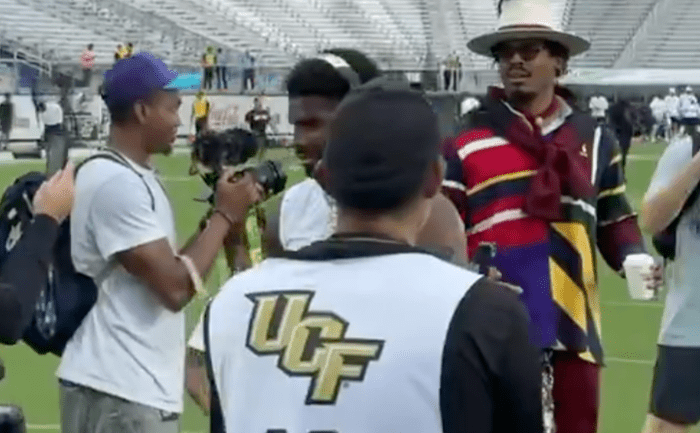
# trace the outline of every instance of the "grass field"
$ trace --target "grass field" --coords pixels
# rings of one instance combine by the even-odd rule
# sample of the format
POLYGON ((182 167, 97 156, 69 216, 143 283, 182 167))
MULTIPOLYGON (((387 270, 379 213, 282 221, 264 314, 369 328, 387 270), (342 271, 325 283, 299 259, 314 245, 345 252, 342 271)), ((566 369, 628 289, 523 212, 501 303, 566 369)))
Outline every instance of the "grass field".
MULTIPOLYGON (((662 311, 662 302, 636 302, 629 299, 624 282, 600 261, 600 287, 602 300, 603 332, 608 363, 603 374, 600 433, 628 433, 640 431, 646 411, 657 335, 662 311)), ((0 354, 5 361, 8 377, 0 386, 0 402, 18 404, 22 406, 26 414, 30 431, 59 431, 58 396, 55 374, 58 358, 51 356, 39 356, 21 344, 14 347, 0 347, 0 354)), ((191 233, 205 210, 204 205, 191 201, 203 191, 200 180, 186 176, 188 161, 185 156, 172 156, 167 158, 158 158, 157 162, 174 206, 180 240, 184 242, 191 233)), ((628 163, 628 193, 634 206, 638 207, 662 149, 658 144, 642 144, 634 147, 628 163)), ((186 407, 181 426, 183 432, 208 432, 208 422, 186 396, 186 407)), ((0 164, 0 189, 4 189, 17 176, 31 169, 43 169, 43 164, 38 162, 0 164)), ((277 149, 267 156, 286 160, 291 183, 298 181, 303 173, 292 157, 277 149)), ((225 277, 225 272, 220 261, 209 280, 209 286, 214 289, 225 277)), ((195 303, 187 309, 189 330, 202 309, 201 303, 195 303)))

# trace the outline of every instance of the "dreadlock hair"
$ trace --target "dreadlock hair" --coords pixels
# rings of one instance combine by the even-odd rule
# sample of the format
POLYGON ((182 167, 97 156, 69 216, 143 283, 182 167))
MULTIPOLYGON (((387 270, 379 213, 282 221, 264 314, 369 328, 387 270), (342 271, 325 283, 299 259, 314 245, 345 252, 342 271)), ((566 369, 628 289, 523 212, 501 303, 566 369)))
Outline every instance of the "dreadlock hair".
MULTIPOLYGON (((350 85, 344 77, 330 64, 322 59, 313 58, 303 60, 296 64, 287 78, 287 90, 290 97, 319 96, 340 100, 350 91, 350 85)), ((382 75, 375 62, 359 51, 351 49, 335 48, 323 52, 320 54, 332 54, 345 60, 360 78, 360 84, 382 75)))

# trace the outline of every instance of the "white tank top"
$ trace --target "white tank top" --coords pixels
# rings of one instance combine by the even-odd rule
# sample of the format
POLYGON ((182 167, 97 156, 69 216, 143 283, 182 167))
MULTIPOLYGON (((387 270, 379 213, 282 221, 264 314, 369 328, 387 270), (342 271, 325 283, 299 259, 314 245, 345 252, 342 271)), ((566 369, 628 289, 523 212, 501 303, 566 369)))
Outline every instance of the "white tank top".
POLYGON ((322 188, 316 180, 308 179, 289 189, 283 196, 280 211, 279 236, 282 247, 286 250, 296 251, 317 241, 326 239, 334 232, 337 222, 337 208, 334 201, 322 188))

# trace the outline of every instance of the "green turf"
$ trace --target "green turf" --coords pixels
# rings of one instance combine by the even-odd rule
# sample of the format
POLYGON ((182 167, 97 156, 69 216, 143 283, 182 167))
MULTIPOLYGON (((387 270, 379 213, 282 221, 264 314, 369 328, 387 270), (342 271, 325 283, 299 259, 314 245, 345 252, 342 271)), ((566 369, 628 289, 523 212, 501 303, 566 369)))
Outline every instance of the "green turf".
MULTIPOLYGON (((629 300, 624 282, 600 262, 600 286, 602 301, 603 333, 608 362, 603 374, 600 433, 636 432, 641 430, 647 405, 655 346, 662 311, 661 303, 642 303, 629 300)), ((25 411, 31 431, 57 431, 58 420, 57 385, 55 375, 58 359, 51 356, 38 356, 23 345, 12 347, 0 347, 0 352, 5 362, 9 377, 0 386, 0 402, 11 402, 21 405, 25 411)), ((191 233, 205 210, 204 205, 196 203, 191 198, 201 195, 202 187, 197 178, 187 179, 188 160, 183 156, 157 158, 157 164, 161 171, 174 206, 180 239, 184 242, 191 233)), ((659 144, 643 144, 634 146, 628 165, 628 192, 634 207, 638 207, 662 149, 659 144)), ((182 431, 208 431, 206 420, 186 396, 186 407, 182 422, 182 431)), ((0 188, 4 189, 15 177, 31 169, 43 169, 43 163, 29 163, 0 165, 0 188)), ((284 159, 290 169, 290 182, 294 183, 302 177, 303 173, 292 157, 277 149, 267 156, 284 159)), ((188 330, 192 327, 201 309, 201 302, 195 302, 188 309, 188 330)), ((220 262, 213 272, 208 285, 213 289, 225 275, 220 262)))

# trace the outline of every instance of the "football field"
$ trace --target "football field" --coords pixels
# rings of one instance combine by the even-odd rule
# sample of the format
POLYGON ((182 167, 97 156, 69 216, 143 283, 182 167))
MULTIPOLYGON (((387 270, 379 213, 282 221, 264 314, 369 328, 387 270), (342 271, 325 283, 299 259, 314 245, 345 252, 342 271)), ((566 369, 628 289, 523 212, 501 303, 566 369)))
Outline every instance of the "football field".
MULTIPOLYGON (((624 281, 616 275, 599 259, 600 290, 602 299, 603 337, 607 361, 603 376, 601 399, 601 425, 599 431, 603 433, 628 433, 640 431, 646 411, 652 370, 656 349, 655 345, 662 311, 662 302, 637 302, 629 299, 624 281)), ((0 355, 5 362, 7 377, 0 385, 0 403, 18 404, 24 409, 30 432, 47 431, 59 431, 58 390, 55 374, 59 359, 51 355, 38 356, 23 344, 12 347, 0 347, 0 355)), ((193 231, 207 206, 192 200, 201 195, 203 187, 200 179, 186 175, 190 161, 184 154, 167 157, 158 157, 157 163, 174 206, 180 242, 184 242, 193 231)), ((638 207, 663 147, 656 144, 641 144, 633 147, 628 163, 628 194, 634 207, 638 207)), ((43 162, 0 162, 0 187, 3 191, 17 176, 31 170, 43 170, 43 162)), ((208 422, 187 396, 186 406, 181 425, 182 432, 208 432, 208 422)), ((284 150, 272 150, 267 157, 285 160, 291 184, 301 179, 304 173, 292 156, 284 150)), ((210 276, 208 285, 213 292, 226 278, 225 264, 220 260, 210 276)), ((195 302, 187 308, 188 330, 192 328, 202 308, 201 302, 195 302)), ((274 199, 265 205, 272 206, 274 199)))

